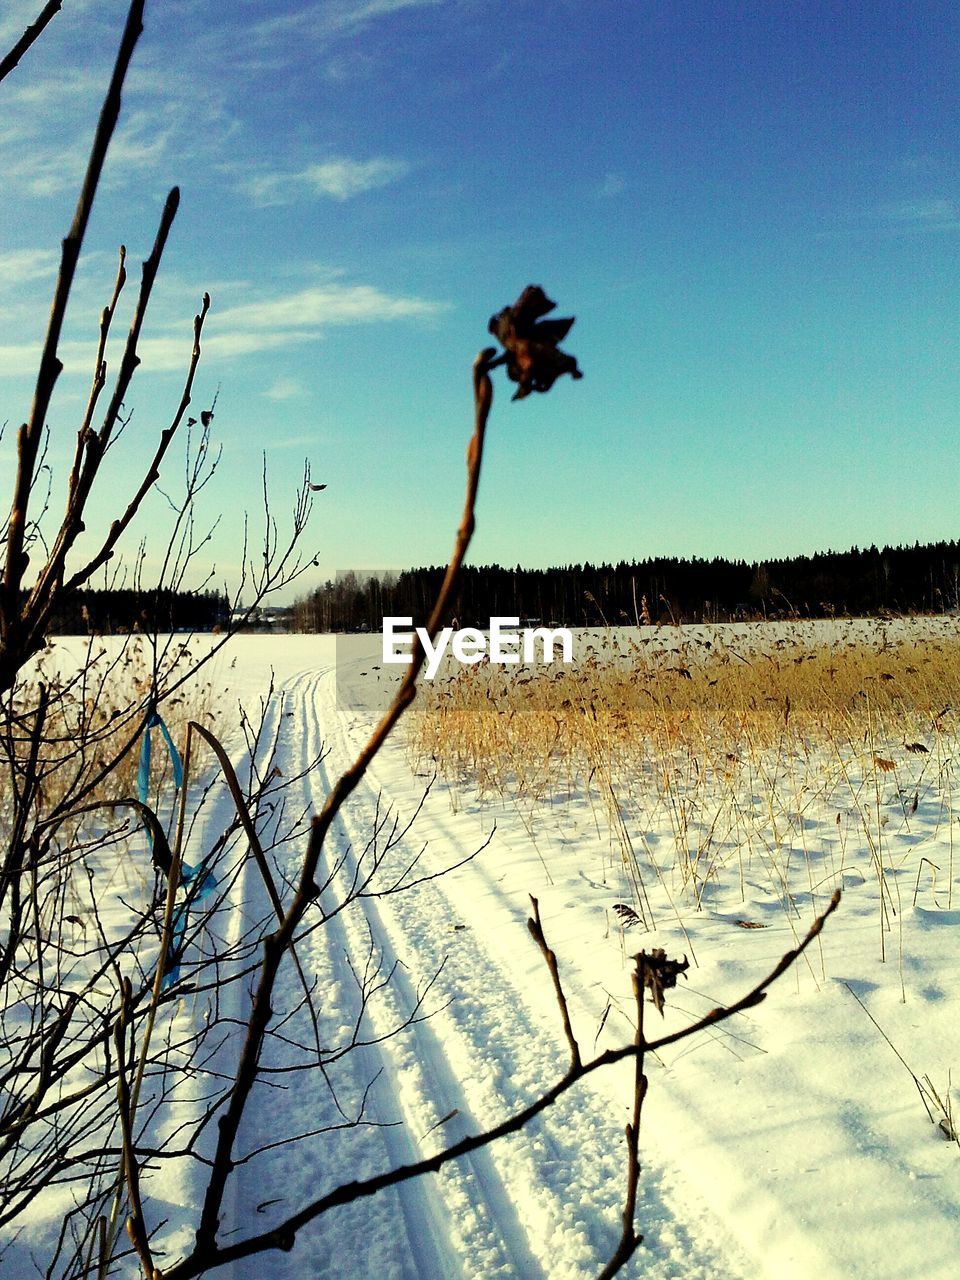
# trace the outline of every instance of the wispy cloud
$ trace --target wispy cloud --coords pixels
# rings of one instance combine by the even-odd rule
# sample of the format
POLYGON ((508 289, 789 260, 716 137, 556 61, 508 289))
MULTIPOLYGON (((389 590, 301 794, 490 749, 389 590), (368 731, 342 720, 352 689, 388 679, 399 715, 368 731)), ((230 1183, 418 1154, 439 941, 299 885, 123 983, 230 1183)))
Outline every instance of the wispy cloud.
POLYGON ((37 117, 10 114, 0 124, 0 158, 5 186, 8 191, 23 190, 33 195, 48 196, 58 191, 76 187, 82 178, 86 162, 85 149, 76 143, 77 124, 69 122, 69 111, 50 128, 45 127, 44 113, 40 112, 37 117), (66 138, 68 132, 74 137, 66 138))
MULTIPOLYGON (((63 132, 48 137, 43 131, 8 127, 0 136, 0 159, 5 183, 39 197, 48 197, 77 189, 87 168, 89 147, 89 138, 84 130, 70 137, 70 120, 66 117, 59 127, 63 132)), ((173 140, 185 132, 173 123, 169 112, 165 113, 163 125, 158 125, 156 116, 148 110, 127 111, 110 145, 104 183, 108 188, 158 168, 174 151, 173 140)), ((183 159, 177 146, 178 162, 183 159)))
POLYGON ((818 239, 913 236, 928 234, 954 233, 960 231, 960 201, 943 197, 925 197, 885 202, 846 216, 840 225, 821 230, 817 235, 818 239))
MULTIPOLYGON (((318 340, 329 327, 433 318, 446 309, 444 304, 413 296, 388 294, 372 286, 330 283, 239 305, 209 316, 202 341, 204 365, 318 340)), ((138 349, 144 372, 169 372, 186 371, 192 345, 181 321, 141 340, 138 349)), ((62 341, 59 352, 66 374, 89 376, 95 352, 94 339, 62 341)), ((18 377, 37 362, 36 345, 16 343, 0 346, 0 376, 18 377)), ((277 400, 296 393, 295 384, 281 380, 271 390, 277 400)), ((107 351, 108 367, 115 367, 119 353, 115 347, 107 351)))
MULTIPOLYGON (((7 186, 40 198, 76 191, 85 170, 99 110, 109 81, 116 22, 107 22, 98 40, 99 17, 94 11, 81 22, 63 25, 64 42, 41 47, 49 55, 32 63, 28 75, 4 84, 6 110, 0 123, 0 168, 7 186)), ((210 165, 225 152, 240 127, 234 107, 238 100, 235 78, 225 72, 226 61, 215 62, 212 75, 174 75, 157 46, 145 45, 135 60, 124 88, 124 105, 104 170, 103 191, 112 190, 162 169, 165 180, 173 181, 198 164, 210 165)), ((168 24, 175 22, 171 15, 164 15, 168 24)))
MULTIPOLYGON (((273 162, 278 171, 257 172, 258 158, 248 153, 252 135, 246 126, 248 79, 236 73, 238 64, 295 79, 297 72, 314 78, 331 58, 330 77, 353 78, 376 63, 365 50, 352 47, 341 39, 393 14, 450 2, 440 0, 287 0, 271 6, 250 5, 246 16, 228 24, 208 20, 207 5, 177 4, 153 18, 154 40, 137 53, 125 91, 124 110, 105 170, 105 189, 118 189, 158 171, 173 182, 203 164, 208 174, 223 170, 223 156, 242 156, 242 188, 261 205, 282 205, 319 196, 342 202, 397 181, 411 170, 407 161, 381 156, 357 158, 335 154, 273 162), (179 39, 193 46, 198 74, 171 74, 162 39, 179 39)), ((0 129, 0 167, 7 187, 43 199, 75 191, 83 175, 98 106, 109 78, 110 33, 115 23, 106 21, 102 45, 89 36, 99 19, 96 5, 80 24, 60 22, 60 35, 49 44, 50 57, 34 59, 30 75, 11 79, 0 129)), ((11 25, 20 31, 35 15, 27 3, 11 25)))
POLYGON ((390 321, 401 319, 435 317, 446 308, 441 304, 414 296, 389 295, 373 286, 331 283, 310 287, 281 297, 271 297, 229 308, 219 315, 218 326, 244 331, 280 328, 285 329, 390 321))
MULTIPOLYGON (((230 67, 231 75, 289 71, 292 62, 309 63, 312 75, 329 74, 332 79, 353 78, 358 69, 371 66, 364 53, 355 59, 352 50, 344 54, 347 37, 353 41, 364 28, 401 11, 433 8, 451 4, 450 0, 289 0, 286 4, 260 5, 261 9, 270 9, 268 16, 252 17, 250 21, 197 28, 197 46, 207 64, 218 61, 230 67)), ((251 14, 258 7, 250 3, 251 14)))
POLYGON ((262 393, 264 398, 277 402, 284 402, 291 399, 298 398, 306 394, 306 389, 300 381, 289 377, 278 377, 272 385, 262 393))
POLYGON ((327 80, 335 84, 342 84, 370 79, 375 73, 378 64, 376 58, 363 50, 348 47, 327 57, 323 65, 323 73, 327 80))
POLYGON ((281 13, 262 20, 253 27, 256 40, 285 39, 296 33, 310 34, 314 39, 328 38, 351 32, 382 16, 408 9, 439 6, 449 0, 314 0, 314 3, 296 5, 281 13))
POLYGON ((52 250, 27 248, 0 253, 0 288, 15 288, 21 285, 50 277, 55 274, 60 256, 52 250))
POLYGON ((953 229, 960 228, 960 204, 956 201, 944 198, 929 198, 886 203, 880 206, 879 213, 885 223, 903 228, 926 229, 953 229))
POLYGON ((597 189, 596 194, 600 199, 611 199, 621 194, 626 189, 626 182, 621 173, 610 171, 604 177, 597 189))
MULTIPOLYGON (((201 341, 204 365, 276 349, 319 338, 319 331, 303 329, 298 331, 228 331, 210 334, 201 341)), ((137 347, 143 374, 187 371, 193 341, 185 335, 171 333, 141 339, 137 347)), ((93 367, 96 345, 92 340, 69 340, 60 343, 58 354, 64 366, 64 377, 76 376, 89 377, 93 367)), ((37 359, 37 347, 29 344, 0 345, 0 377, 20 377, 37 359)), ((115 344, 107 350, 108 373, 117 369, 119 362, 119 350, 115 344)))
MULTIPOLYGON (((4 51, 15 42, 36 19, 41 6, 34 0, 6 0, 3 13, 0 17, 0 42, 4 51)), ((68 20, 66 14, 57 14, 43 39, 49 40, 51 35, 59 35, 59 28, 65 25, 68 20)), ((86 11, 96 4, 98 0, 75 0, 69 7, 73 16, 86 11)))
POLYGON ((15 105, 36 110, 50 112, 62 108, 65 101, 87 103, 97 101, 103 97, 109 83, 109 71, 107 67, 71 66, 59 66, 55 75, 47 71, 26 75, 20 81, 12 80, 8 88, 5 84, 5 96, 9 106, 15 105))
POLYGON ((276 205, 292 203, 306 195, 317 194, 344 201, 397 181, 409 172, 411 166, 404 161, 380 157, 364 161, 341 157, 334 157, 322 162, 309 165, 300 171, 266 173, 243 179, 242 187, 261 205, 276 205))

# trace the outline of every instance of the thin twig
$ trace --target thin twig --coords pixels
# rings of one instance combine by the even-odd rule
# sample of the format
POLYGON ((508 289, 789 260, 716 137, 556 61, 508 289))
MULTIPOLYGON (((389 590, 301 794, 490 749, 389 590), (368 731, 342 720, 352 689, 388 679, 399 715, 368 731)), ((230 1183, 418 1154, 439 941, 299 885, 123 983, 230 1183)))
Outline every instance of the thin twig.
POLYGON ((34 22, 30 24, 12 48, 0 61, 0 82, 14 70, 27 51, 31 48, 53 18, 62 9, 62 0, 49 0, 34 22))
POLYGON ((117 1072, 117 1095, 121 1129, 123 1153, 122 1167, 130 1202, 131 1211, 127 1220, 127 1231, 140 1259, 146 1277, 153 1280, 156 1275, 144 1220, 139 1181, 139 1170, 136 1159, 133 1136, 133 1116, 124 1063, 126 1031, 131 1011, 131 987, 128 979, 124 979, 121 989, 120 1013, 114 1031, 118 1061, 117 1072))
POLYGON ((931 1123, 936 1123, 936 1118, 930 1107, 923 1087, 916 1074, 876 1019, 848 982, 844 981, 843 984, 856 1001, 913 1080, 931 1123))
POLYGON ((647 1091, 648 1081, 643 1069, 646 1046, 644 1035, 644 991, 646 983, 645 956, 642 952, 635 956, 632 978, 632 988, 636 1006, 637 1023, 634 1044, 636 1050, 633 1111, 632 1120, 625 1127, 627 1154, 627 1181, 622 1219, 624 1227, 616 1249, 607 1264, 599 1274, 597 1280, 610 1280, 632 1256, 644 1239, 636 1230, 636 1206, 640 1172, 639 1149, 639 1132, 642 1107, 647 1091))
POLYGON ((581 1052, 573 1031, 567 1003, 561 982, 556 954, 547 944, 540 917, 538 900, 531 894, 530 898, 533 908, 533 917, 527 920, 528 929, 541 951, 553 982, 555 995, 559 1006, 565 1034, 571 1053, 571 1069, 578 1069, 582 1064, 581 1052))

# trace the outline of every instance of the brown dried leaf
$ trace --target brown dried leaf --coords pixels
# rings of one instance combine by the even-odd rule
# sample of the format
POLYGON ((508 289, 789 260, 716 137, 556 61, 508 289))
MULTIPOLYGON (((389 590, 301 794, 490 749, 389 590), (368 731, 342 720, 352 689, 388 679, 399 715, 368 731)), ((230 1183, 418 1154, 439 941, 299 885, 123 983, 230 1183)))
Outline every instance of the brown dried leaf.
POLYGON ((663 1017, 664 1011, 664 992, 676 986, 677 978, 689 968, 689 961, 685 958, 679 962, 668 958, 662 949, 658 948, 649 953, 640 953, 638 959, 643 977, 643 986, 650 991, 652 1001, 663 1017))
POLYGON ((512 306, 505 308, 490 318, 489 332, 497 338, 506 351, 508 376, 519 385, 513 399, 523 399, 533 391, 544 392, 549 390, 558 377, 568 372, 574 380, 582 377, 575 357, 561 351, 558 345, 566 336, 574 322, 573 317, 545 321, 540 318, 556 307, 539 285, 529 285, 512 306))

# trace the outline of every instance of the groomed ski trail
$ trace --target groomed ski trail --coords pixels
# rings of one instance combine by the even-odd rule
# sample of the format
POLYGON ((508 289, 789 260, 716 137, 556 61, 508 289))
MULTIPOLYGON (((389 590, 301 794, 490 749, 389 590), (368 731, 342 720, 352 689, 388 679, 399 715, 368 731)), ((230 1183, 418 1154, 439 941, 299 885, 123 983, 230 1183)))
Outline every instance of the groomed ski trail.
MULTIPOLYGON (((526 948, 535 985, 550 984, 523 924, 528 905, 523 887, 495 891, 482 853, 447 877, 436 873, 473 853, 484 841, 475 824, 457 821, 443 796, 430 796, 406 836, 386 855, 373 891, 299 943, 300 963, 318 979, 317 1001, 325 1034, 344 1036, 360 1010, 355 977, 375 962, 390 979, 368 1003, 361 1026, 365 1044, 338 1063, 335 1090, 344 1112, 355 1106, 372 1080, 365 1115, 384 1127, 354 1129, 303 1144, 278 1147, 238 1168, 235 1204, 242 1235, 252 1221, 257 1229, 335 1185, 421 1158, 518 1110, 563 1074, 568 1060, 555 1005, 529 997, 529 983, 514 961, 517 948, 526 948), (412 888, 377 898, 376 886, 388 884, 419 855, 412 888), (396 1035, 429 984, 421 1020, 396 1035), (470 904, 481 896, 498 909, 476 920, 470 904)), ((570 1280, 597 1274, 619 1237, 624 1180, 623 1129, 630 1094, 624 1091, 619 1111, 608 1093, 583 1082, 519 1134, 387 1192, 331 1212, 302 1231, 291 1255, 269 1254, 270 1280, 328 1276, 354 1280, 374 1274, 403 1280, 514 1277, 518 1280, 570 1280)), ((623 1273, 663 1280, 731 1280, 758 1273, 675 1173, 644 1155, 638 1221, 646 1242, 623 1273)), ((292 777, 325 752, 322 762, 295 785, 304 808, 319 809, 333 781, 356 754, 367 726, 363 713, 338 704, 335 671, 329 667, 300 673, 283 683, 285 730, 277 765, 292 777)), ((345 805, 327 840, 326 867, 340 866, 323 902, 327 909, 344 894, 377 823, 387 812, 403 829, 422 801, 423 781, 412 776, 395 738, 345 805)), ((297 1077, 296 1095, 278 1103, 312 1117, 311 1128, 341 1120, 321 1073, 297 1077)), ((266 1145, 277 1137, 267 1088, 240 1136, 245 1151, 266 1145)), ((235 1267, 237 1280, 263 1276, 263 1259, 254 1258, 235 1267)), ((289 875, 302 843, 293 842, 289 875)), ((296 982, 291 965, 283 981, 296 982)))

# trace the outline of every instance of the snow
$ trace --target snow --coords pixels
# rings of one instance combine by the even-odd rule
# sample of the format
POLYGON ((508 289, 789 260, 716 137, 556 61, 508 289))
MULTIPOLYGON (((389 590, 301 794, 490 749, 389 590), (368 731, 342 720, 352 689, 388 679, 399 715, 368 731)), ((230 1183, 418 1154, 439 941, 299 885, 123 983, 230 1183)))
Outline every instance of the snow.
MULTIPOLYGON (((910 1070, 947 1096, 948 1072, 960 1069, 957 944, 960 909, 948 909, 946 873, 957 816, 931 791, 907 822, 892 781, 883 786, 886 881, 896 891, 881 958, 881 891, 851 812, 826 788, 786 828, 776 863, 797 871, 786 910, 770 857, 752 853, 739 875, 709 886, 697 911, 665 870, 674 837, 662 813, 630 833, 638 850, 650 849, 664 873, 644 877, 656 928, 622 927, 612 904, 632 901, 629 878, 584 797, 558 797, 534 807, 475 796, 467 779, 436 779, 414 824, 384 862, 385 872, 422 852, 418 887, 382 898, 366 897, 297 947, 302 965, 320 979, 323 1036, 348 1038, 360 1009, 355 975, 371 962, 393 978, 368 1002, 362 1047, 336 1064, 336 1097, 348 1112, 371 1083, 367 1117, 400 1125, 341 1130, 301 1144, 283 1143, 235 1169, 224 1239, 260 1232, 329 1188, 426 1155, 511 1114, 565 1074, 568 1052, 549 976, 526 927, 532 893, 559 964, 583 1056, 631 1040, 630 956, 643 947, 691 957, 690 971, 669 994, 662 1029, 666 1034, 747 992, 802 936, 838 882, 845 896, 819 939, 758 1006, 648 1059, 637 1223, 645 1241, 623 1274, 675 1280, 809 1280, 953 1280, 960 1260, 960 1150, 928 1119, 910 1070), (927 879, 913 895, 922 857, 942 867, 935 895, 927 879), (377 1044, 409 1015, 430 980, 421 1021, 377 1044)), ((585 1277, 597 1274, 619 1237, 625 1170, 623 1131, 632 1103, 632 1066, 620 1063, 582 1081, 522 1132, 432 1174, 326 1214, 299 1233, 294 1251, 240 1262, 220 1272, 244 1280, 488 1277, 585 1277)), ((269 717, 282 731, 276 765, 291 779, 325 752, 321 763, 291 785, 296 805, 315 810, 363 741, 393 673, 378 671, 379 637, 240 636, 213 663, 213 685, 226 691, 225 723, 237 701, 254 712, 273 674, 278 691, 269 717)), ((341 857, 344 882, 387 806, 406 824, 430 781, 398 733, 388 742, 332 830, 328 866, 341 857)), ((331 1093, 316 1071, 292 1097, 257 1095, 239 1142, 244 1151, 339 1120, 331 1093)), ((147 1222, 164 1219, 162 1267, 190 1242, 201 1170, 180 1166, 145 1180, 147 1222)), ((39 1204, 0 1263, 3 1275, 27 1276, 55 1224, 48 1205, 39 1204)), ((191 861, 230 812, 228 796, 207 811, 185 856, 191 861)), ((249 872, 234 896, 237 931, 253 890, 249 872)), ((659 1015, 648 1005, 647 1035, 660 1034, 659 1015)), ((229 745, 236 765, 244 758, 239 734, 229 745)))

